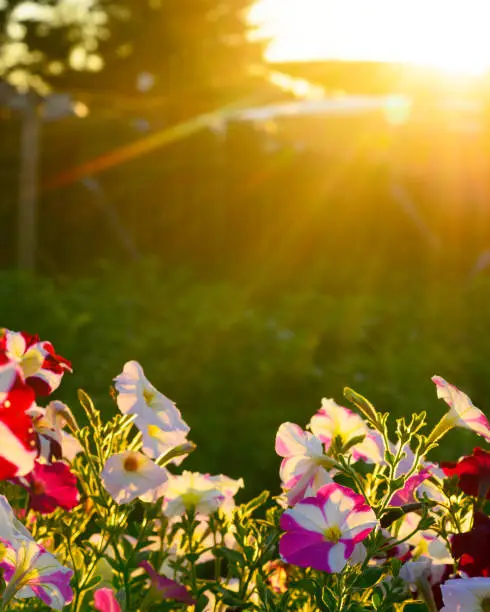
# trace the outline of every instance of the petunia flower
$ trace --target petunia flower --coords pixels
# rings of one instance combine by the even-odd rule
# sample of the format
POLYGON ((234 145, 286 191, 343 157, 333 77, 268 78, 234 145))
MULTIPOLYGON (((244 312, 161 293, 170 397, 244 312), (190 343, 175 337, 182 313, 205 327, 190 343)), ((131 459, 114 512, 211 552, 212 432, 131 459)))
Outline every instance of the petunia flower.
POLYGON ((446 542, 436 531, 429 529, 417 531, 421 516, 415 512, 407 512, 400 520, 394 528, 397 538, 405 541, 409 544, 414 547, 412 551, 412 559, 416 559, 420 557, 426 557, 430 559, 434 565, 445 565, 452 562, 452 556, 449 550, 446 542))
POLYGON ((136 416, 134 422, 143 435, 143 451, 153 458, 168 452, 172 446, 179 446, 185 441, 185 437, 190 429, 183 419, 180 412, 174 403, 159 391, 148 381, 140 364, 135 361, 129 361, 124 365, 123 372, 114 379, 117 396, 117 405, 122 413, 136 416))
POLYGON ((49 395, 58 388, 65 372, 72 372, 71 362, 56 354, 51 343, 46 341, 40 341, 38 335, 31 335, 24 332, 16 332, 4 329, 0 339, 0 349, 7 357, 18 365, 27 384, 32 387, 36 394, 44 396, 49 395))
POLYGON ((226 505, 237 491, 243 484, 242 480, 235 481, 223 476, 212 476, 194 472, 185 471, 179 476, 170 476, 165 493, 163 512, 167 517, 179 516, 191 510, 202 517, 210 514, 226 505))
POLYGON ((343 447, 356 439, 363 437, 363 440, 356 443, 348 451, 355 460, 360 460, 380 463, 383 458, 383 448, 379 434, 370 429, 362 418, 347 408, 339 405, 332 399, 322 398, 322 408, 310 419, 311 431, 325 444, 327 451, 335 438, 340 439, 343 447))
POLYGON ((111 588, 103 587, 98 589, 94 593, 94 608, 100 612, 121 612, 121 608, 115 596, 114 592, 111 588))
POLYGON ((166 483, 168 479, 168 473, 166 469, 157 465, 142 453, 130 451, 125 451, 110 457, 105 464, 101 476, 104 487, 115 501, 119 504, 126 504, 137 498, 151 493, 166 483))
POLYGON ((453 385, 448 383, 441 376, 433 376, 432 380, 436 385, 438 398, 443 399, 449 405, 450 409, 433 431, 429 439, 435 441, 453 427, 459 427, 472 430, 477 434, 481 436, 488 442, 490 442, 490 425, 486 417, 481 410, 474 406, 468 396, 453 385))
POLYGON ((331 461, 324 453, 322 441, 312 433, 304 431, 297 424, 286 422, 280 426, 276 435, 275 446, 276 453, 283 458, 280 469, 280 476, 287 499, 288 505, 294 505, 304 498, 307 491, 313 489, 317 490, 323 485, 333 481, 325 468, 331 466, 331 461))
POLYGON ((27 539, 31 537, 30 533, 23 524, 17 518, 6 497, 0 494, 0 539, 10 541, 17 539, 27 539))
POLYGON ((32 407, 34 400, 34 393, 18 376, 9 391, 0 392, 0 480, 5 480, 26 474, 32 470, 37 453, 36 446, 36 441, 31 419, 27 412, 32 407))
POLYGON ((490 452, 477 447, 474 450, 472 455, 460 458, 458 462, 442 462, 441 466, 446 476, 458 476, 458 487, 468 495, 490 499, 490 452))
POLYGON ((279 552, 285 562, 301 567, 308 567, 330 573, 338 573, 345 567, 357 544, 363 541, 378 524, 373 510, 365 503, 364 498, 348 488, 334 483, 326 485, 319 490, 316 496, 305 499, 283 513, 281 517, 280 526, 285 532, 279 543, 279 552))
POLYGON ((53 459, 57 460, 63 458, 63 442, 65 434, 63 428, 67 423, 72 431, 76 431, 78 428, 75 418, 67 405, 60 401, 55 400, 50 402, 45 409, 35 405, 28 412, 32 419, 33 427, 37 437, 37 444, 40 457, 47 462, 51 462, 53 459))
POLYGON ((17 377, 20 373, 20 370, 15 362, 10 359, 6 354, 0 351, 0 393, 4 393, 9 391, 12 387, 17 377))
POLYGON ((53 512, 59 507, 66 510, 70 510, 79 504, 80 498, 75 475, 71 472, 69 466, 62 461, 58 461, 52 464, 43 464, 36 461, 34 468, 30 473, 25 476, 17 478, 13 482, 25 488, 29 493, 29 507, 34 510, 38 511, 42 514, 48 514, 53 512))
POLYGON ((490 578, 490 518, 481 512, 474 512, 473 526, 469 532, 454 534, 451 539, 451 550, 455 560, 459 562, 459 569, 471 577, 486 577, 490 578))
POLYGON ((3 570, 3 577, 7 584, 7 593, 16 598, 24 598, 37 597, 50 607, 59 610, 72 601, 73 593, 70 585, 70 581, 73 571, 61 565, 55 557, 49 553, 31 538, 10 541, 2 540, 4 546, 3 553, 0 559, 0 566, 3 570))
POLYGON ((162 599, 168 599, 184 603, 188 605, 195 605, 196 601, 192 598, 191 594, 184 585, 182 585, 167 577, 158 574, 148 561, 143 561, 138 564, 148 573, 152 585, 162 599))
POLYGON ((450 579, 441 585, 442 595, 444 606, 440 612, 488 612, 490 605, 490 578, 476 577, 471 578, 455 579, 450 579))

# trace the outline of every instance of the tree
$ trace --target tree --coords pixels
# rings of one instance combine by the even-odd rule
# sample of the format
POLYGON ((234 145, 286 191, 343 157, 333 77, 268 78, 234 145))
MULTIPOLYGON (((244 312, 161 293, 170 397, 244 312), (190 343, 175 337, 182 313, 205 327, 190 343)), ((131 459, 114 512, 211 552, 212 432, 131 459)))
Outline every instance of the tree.
POLYGON ((55 88, 72 89, 77 88, 118 93, 137 93, 138 83, 141 89, 153 84, 153 92, 164 95, 192 92, 201 94, 245 89, 257 80, 252 71, 262 63, 263 43, 250 38, 252 27, 248 19, 248 14, 254 0, 42 0, 35 2, 15 0, 0 1, 0 43, 0 75, 18 85, 27 83, 39 87, 41 79, 55 88))

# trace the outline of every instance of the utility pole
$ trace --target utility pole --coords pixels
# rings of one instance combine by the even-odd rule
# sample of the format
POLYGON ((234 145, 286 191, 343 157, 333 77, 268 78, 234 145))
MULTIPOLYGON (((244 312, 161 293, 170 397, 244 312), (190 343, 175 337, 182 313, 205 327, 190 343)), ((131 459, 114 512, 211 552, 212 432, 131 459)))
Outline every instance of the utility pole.
POLYGON ((22 119, 21 132, 20 161, 20 174, 18 216, 18 240, 17 244, 18 252, 17 262, 19 268, 31 272, 35 269, 37 241, 38 193, 38 173, 41 119, 38 110, 38 96, 33 92, 28 92, 23 97, 23 102, 21 112, 22 119))

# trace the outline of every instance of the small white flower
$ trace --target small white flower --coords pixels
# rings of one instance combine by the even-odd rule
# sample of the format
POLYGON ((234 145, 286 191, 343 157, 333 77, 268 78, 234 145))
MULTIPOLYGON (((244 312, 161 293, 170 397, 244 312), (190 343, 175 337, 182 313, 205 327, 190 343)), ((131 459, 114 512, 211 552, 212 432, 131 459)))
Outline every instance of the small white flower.
POLYGON ((441 585, 442 594, 444 606, 440 612, 488 612, 490 609, 490 578, 474 577, 475 578, 457 579, 450 579, 441 585))
POLYGON ((108 459, 101 474, 103 485, 114 500, 119 504, 126 504, 138 497, 155 502, 156 491, 160 497, 163 493, 162 486, 166 484, 168 477, 168 471, 157 465, 142 453, 129 451, 125 451, 112 456, 108 459))

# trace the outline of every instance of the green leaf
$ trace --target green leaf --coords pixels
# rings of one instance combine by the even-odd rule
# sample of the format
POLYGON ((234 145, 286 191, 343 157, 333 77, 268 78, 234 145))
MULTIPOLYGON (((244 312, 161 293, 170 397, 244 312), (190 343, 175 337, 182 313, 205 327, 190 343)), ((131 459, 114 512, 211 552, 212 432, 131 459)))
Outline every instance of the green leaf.
POLYGON ((225 558, 228 562, 236 564, 243 566, 245 562, 244 556, 238 551, 226 548, 218 548, 212 549, 216 557, 220 557, 225 558))
POLYGON ((344 387, 344 397, 356 406, 372 424, 378 426, 378 414, 376 410, 372 404, 364 397, 349 387, 344 387))
POLYGON ((405 604, 403 608, 403 612, 428 612, 428 608, 426 604, 421 602, 410 602, 406 604, 405 604))
POLYGON ((266 503, 270 495, 269 491, 265 490, 256 497, 251 500, 243 506, 243 515, 247 516, 251 515, 253 512, 266 503))
POLYGON ((373 587, 380 579, 384 573, 384 569, 380 567, 372 567, 364 570, 357 580, 355 584, 356 587, 362 589, 367 589, 373 587))

